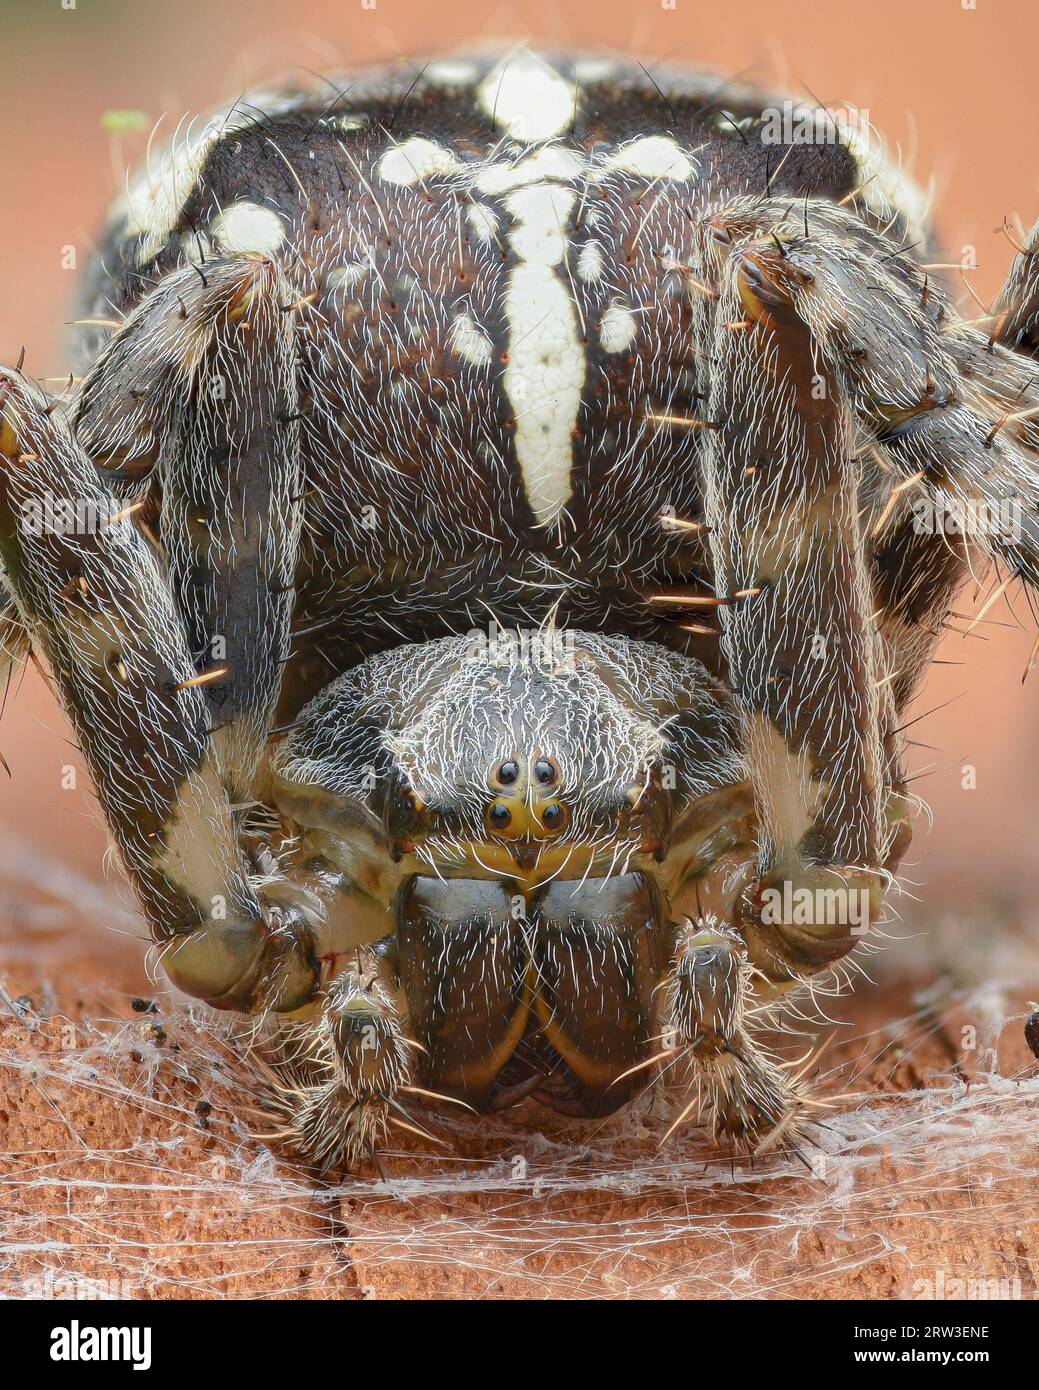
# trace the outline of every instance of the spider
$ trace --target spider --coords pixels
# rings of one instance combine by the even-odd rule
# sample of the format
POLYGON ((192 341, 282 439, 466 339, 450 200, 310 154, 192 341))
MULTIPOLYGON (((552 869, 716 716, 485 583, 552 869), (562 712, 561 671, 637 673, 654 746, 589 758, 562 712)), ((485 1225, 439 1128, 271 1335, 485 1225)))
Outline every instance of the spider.
POLYGON ((375 67, 317 90, 256 95, 187 130, 127 189, 87 278, 81 377, 50 399, 16 367, 0 376, 0 650, 9 672, 33 644, 48 660, 168 977, 190 996, 276 1023, 275 1076, 288 1138, 325 1168, 369 1154, 418 1093, 497 1110, 529 1096, 574 1117, 609 1113, 656 1073, 687 1068, 720 1136, 754 1151, 797 1141, 808 1096, 758 1038, 760 1021, 874 934, 911 831, 900 726, 964 580, 989 558, 1011 578, 1036 582, 1039 302, 1032 233, 991 321, 963 322, 942 286, 919 194, 858 128, 711 75, 597 54, 542 55, 523 49, 431 61, 416 75, 375 67))

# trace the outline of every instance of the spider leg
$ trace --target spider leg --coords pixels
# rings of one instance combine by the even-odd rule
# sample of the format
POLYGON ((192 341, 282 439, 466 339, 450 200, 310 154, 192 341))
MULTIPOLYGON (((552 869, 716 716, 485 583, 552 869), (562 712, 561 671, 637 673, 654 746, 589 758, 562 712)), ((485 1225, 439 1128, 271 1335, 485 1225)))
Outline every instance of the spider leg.
POLYGON ((877 629, 881 643, 882 667, 887 673, 880 690, 886 789, 885 816, 892 834, 883 868, 894 876, 912 840, 912 810, 903 764, 904 740, 901 715, 928 668, 944 630, 951 606, 969 571, 969 557, 963 536, 921 533, 914 517, 900 519, 870 556, 877 629))
POLYGON ((8 691, 15 672, 19 668, 29 649, 28 635, 19 619, 13 597, 0 584, 0 715, 3 710, 8 691))
POLYGON ((883 761, 878 643, 870 623, 872 601, 866 555, 858 514, 858 480, 851 413, 795 302, 800 275, 770 234, 754 235, 721 212, 702 226, 709 277, 719 285, 713 316, 712 373, 705 468, 705 499, 730 681, 746 712, 747 750, 760 822, 757 882, 743 898, 738 921, 752 963, 778 989, 826 967, 855 946, 865 901, 870 919, 882 900, 883 866, 890 837, 882 818, 883 761), (824 909, 794 918, 786 904, 805 892, 824 909))
MULTIPOLYGON (((1036 431, 1037 417, 1021 418, 1039 409, 1039 395, 1031 388, 1021 391, 1015 403, 1004 408, 997 398, 965 382, 954 361, 953 397, 942 409, 927 413, 914 427, 884 441, 884 454, 905 477, 922 477, 930 506, 916 517, 923 527, 947 536, 950 529, 963 535, 965 548, 999 561, 1009 573, 1039 586, 1039 435, 1036 431)), ((959 357, 968 356, 968 343, 957 344, 959 357)))
POLYGON ((861 543, 868 553, 872 597, 869 626, 877 641, 877 668, 887 789, 886 819, 899 826, 886 863, 894 868, 908 836, 899 767, 898 719, 929 663, 956 593, 969 572, 970 552, 966 538, 958 532, 939 531, 920 516, 920 505, 929 495, 927 478, 905 470, 887 448, 952 393, 949 329, 954 319, 945 295, 910 258, 892 254, 890 244, 846 209, 823 202, 809 202, 793 212, 786 202, 739 206, 732 216, 745 218, 743 236, 773 236, 797 315, 810 329, 818 373, 813 382, 815 392, 839 391, 853 417, 852 440, 858 478, 861 543))
POLYGON ((801 1097, 797 1085, 757 1042, 745 1019, 752 991, 745 946, 739 935, 709 915, 676 926, 674 959, 664 992, 662 1017, 664 1045, 676 1052, 685 1051, 712 1119, 716 1136, 727 1136, 738 1142, 768 1146, 770 1136, 794 1133, 801 1097))
POLYGON ((233 801, 248 802, 274 714, 288 645, 301 514, 299 430, 293 319, 288 286, 276 263, 246 255, 207 261, 204 278, 189 268, 166 278, 128 319, 84 381, 75 415, 77 434, 90 456, 118 470, 122 480, 143 479, 153 466, 161 498, 160 536, 203 698, 212 716, 214 749, 233 801))
POLYGON ((1039 221, 1030 230, 1024 245, 1015 257, 1005 286, 996 308, 997 341, 1029 357, 1039 357, 1039 221))
POLYGON ((312 1022, 287 1023, 276 1045, 274 1063, 287 1084, 279 1086, 273 1100, 288 1124, 285 1137, 324 1171, 353 1164, 372 1155, 394 1121, 394 1113, 403 1114, 398 1095, 411 1077, 412 1063, 402 1025, 403 1010, 392 969, 384 955, 370 946, 358 947, 351 967, 335 976, 323 996, 320 1016, 312 1022))
POLYGON ((897 708, 902 708, 923 673, 954 594, 971 570, 974 557, 997 559, 1011 575, 1039 584, 1039 390, 1029 362, 957 320, 944 294, 926 283, 926 272, 890 252, 882 238, 859 226, 845 209, 831 209, 828 214, 812 212, 810 235, 786 240, 785 255, 797 277, 794 292, 798 314, 810 324, 820 354, 855 413, 864 452, 879 461, 864 520, 880 577, 901 579, 877 596, 889 604, 884 621, 904 669, 894 671, 897 708), (908 633, 913 613, 930 617, 930 636, 908 633), (914 539, 910 551, 903 550, 911 527, 914 539), (849 234, 859 243, 849 255, 849 234))
MULTIPOLYGON (((795 221, 786 207, 756 207, 728 214, 739 230, 734 242, 754 260, 772 257, 772 277, 759 280, 765 297, 776 274, 783 281, 794 316, 810 330, 816 382, 828 396, 836 392, 855 419, 854 451, 860 461, 861 542, 869 550, 884 761, 886 835, 891 836, 882 861, 890 873, 909 839, 908 805, 900 772, 898 718, 926 670, 959 587, 993 556, 1009 573, 1035 584, 1039 579, 1039 391, 1029 362, 959 321, 940 287, 929 284, 927 273, 842 208, 813 204, 795 221)), ((757 286, 743 300, 752 320, 757 286)))
POLYGON ((119 852, 162 950, 163 963, 176 985, 223 1008, 295 1008, 311 996, 318 981, 310 925, 289 913, 263 907, 253 890, 239 850, 235 822, 209 742, 209 715, 200 689, 190 683, 195 672, 169 588, 143 535, 125 515, 73 435, 63 415, 17 372, 0 374, 0 576, 14 595, 20 618, 35 645, 47 658, 92 774, 119 852), (91 524, 56 524, 69 519, 91 518, 91 524))

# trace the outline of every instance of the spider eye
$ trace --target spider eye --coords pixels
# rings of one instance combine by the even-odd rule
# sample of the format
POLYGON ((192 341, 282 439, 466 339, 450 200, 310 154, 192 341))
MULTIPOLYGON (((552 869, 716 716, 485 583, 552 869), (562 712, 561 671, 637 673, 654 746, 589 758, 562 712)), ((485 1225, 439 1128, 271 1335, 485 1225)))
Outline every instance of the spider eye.
POLYGON ((538 783, 545 786, 553 784, 558 779, 558 772, 554 763, 548 759, 538 759, 535 765, 535 777, 538 783))
POLYGON ((563 805, 559 803, 550 803, 544 809, 541 816, 542 825, 545 829, 555 832, 562 829, 566 823, 567 814, 563 805))
POLYGON ((520 773, 519 764, 513 759, 506 759, 499 767, 497 771, 497 777, 499 782, 503 785, 512 785, 518 780, 520 773))
POLYGON ((494 802, 488 812, 488 820, 493 829, 500 831, 508 827, 512 819, 512 814, 509 808, 502 802, 494 802))

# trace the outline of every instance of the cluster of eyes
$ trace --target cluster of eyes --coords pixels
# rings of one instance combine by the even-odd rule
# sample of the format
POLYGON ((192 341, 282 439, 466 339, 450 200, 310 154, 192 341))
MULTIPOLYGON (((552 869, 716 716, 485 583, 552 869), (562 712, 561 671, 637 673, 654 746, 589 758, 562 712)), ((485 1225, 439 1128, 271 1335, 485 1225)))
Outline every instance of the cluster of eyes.
MULTIPOLYGON (((544 829, 554 832, 562 831, 567 821, 567 811, 562 803, 554 800, 540 809, 539 820, 544 829)), ((512 824, 513 812, 503 800, 497 800, 490 805, 487 814, 488 826, 495 831, 505 831, 512 824)), ((560 775, 556 765, 548 758, 538 758, 533 766, 533 779, 540 787, 549 788, 557 784, 560 775)), ((495 780, 500 787, 506 788, 516 786, 522 772, 518 763, 515 759, 507 759, 500 764, 495 773, 495 780)))

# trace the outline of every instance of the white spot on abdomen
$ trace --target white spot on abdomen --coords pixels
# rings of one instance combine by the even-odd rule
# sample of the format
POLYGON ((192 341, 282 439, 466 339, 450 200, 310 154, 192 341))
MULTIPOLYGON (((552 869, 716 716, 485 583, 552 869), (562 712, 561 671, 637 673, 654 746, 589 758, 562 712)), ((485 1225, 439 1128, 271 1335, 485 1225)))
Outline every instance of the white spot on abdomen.
POLYGON ((639 138, 620 147, 607 156, 603 163, 604 168, 651 179, 688 180, 695 171, 695 166, 689 156, 672 138, 658 135, 639 138))
POLYGON ((210 224, 210 232, 219 248, 226 254, 250 252, 268 255, 274 253, 285 239, 285 229, 281 217, 271 209, 249 201, 241 201, 230 206, 217 215, 210 224))
POLYGON ((505 56, 477 87, 477 97, 484 112, 514 140, 530 143, 548 140, 563 133, 573 122, 577 89, 538 56, 523 48, 518 48, 505 56))
POLYGON ((496 239, 498 224, 497 218, 493 210, 485 205, 473 202, 466 207, 466 217, 475 237, 484 242, 491 242, 496 239))
POLYGON ((504 194, 519 187, 549 179, 568 181, 581 177, 586 171, 586 163, 578 153, 558 146, 547 146, 539 149, 518 163, 510 159, 489 163, 482 168, 476 179, 476 186, 480 191, 491 194, 504 194))
POLYGON ((470 85, 476 81, 477 69, 474 63, 461 60, 444 59, 428 64, 423 73, 424 79, 436 85, 453 86, 470 85))
POLYGON ((171 147, 161 155, 155 167, 149 166, 127 190, 125 229, 127 235, 139 234, 142 239, 135 255, 135 264, 140 265, 151 259, 161 248, 178 222, 182 208, 198 183, 203 168, 223 129, 223 120, 214 117, 197 133, 180 140, 175 136, 171 147))
POLYGON ((577 262, 577 273, 582 280, 587 283, 593 283, 602 277, 603 269, 603 258, 601 248, 596 240, 589 240, 582 249, 577 262))
POLYGON ((460 356, 474 365, 479 366, 488 366, 493 354, 493 345, 485 331, 467 314, 461 313, 453 321, 451 335, 453 349, 460 356))
POLYGON ((608 58, 591 57, 584 59, 579 59, 574 66, 574 76, 577 81, 583 83, 596 83, 604 81, 616 74, 617 67, 616 62, 608 58))
POLYGON ((636 321, 630 309, 620 303, 612 303, 603 315, 600 330, 600 339, 604 350, 611 353, 623 351, 629 348, 635 340, 637 329, 636 321))
POLYGON ((510 275, 505 301, 510 341, 504 384, 515 418, 514 445, 528 500, 540 526, 553 525, 572 493, 572 432, 577 422, 587 362, 570 288, 557 271, 567 250, 565 231, 576 197, 573 191, 551 184, 537 184, 513 190, 504 203, 515 223, 508 239, 519 261, 510 275))
POLYGON ((416 136, 408 139, 384 153, 378 164, 378 174, 385 181, 404 186, 412 186, 431 176, 457 173, 463 171, 465 167, 449 149, 423 137, 416 136))
POLYGON ((241 98, 229 109, 208 116, 200 128, 190 121, 185 132, 179 126, 169 148, 154 160, 150 156, 146 168, 127 189, 126 197, 112 209, 112 215, 124 217, 124 234, 141 238, 134 254, 134 265, 144 265, 159 252, 179 222, 185 205, 200 182, 207 161, 217 143, 253 126, 265 117, 274 117, 291 108, 297 99, 283 94, 257 92, 240 105, 241 98))

